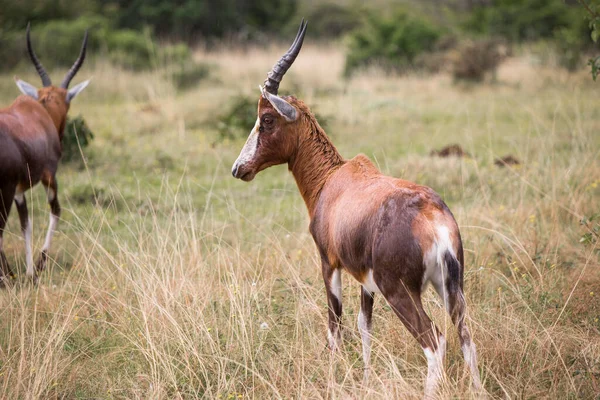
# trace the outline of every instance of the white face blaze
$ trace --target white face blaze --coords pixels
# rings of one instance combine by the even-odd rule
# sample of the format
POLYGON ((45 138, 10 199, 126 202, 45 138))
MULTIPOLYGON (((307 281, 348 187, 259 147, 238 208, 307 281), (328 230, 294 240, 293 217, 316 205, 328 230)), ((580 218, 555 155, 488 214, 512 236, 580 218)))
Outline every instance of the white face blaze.
POLYGON ((247 140, 234 164, 232 168, 232 173, 236 174, 235 173, 238 167, 242 166, 249 162, 253 160, 256 153, 258 143, 258 139, 260 123, 259 118, 257 118, 256 122, 247 140))

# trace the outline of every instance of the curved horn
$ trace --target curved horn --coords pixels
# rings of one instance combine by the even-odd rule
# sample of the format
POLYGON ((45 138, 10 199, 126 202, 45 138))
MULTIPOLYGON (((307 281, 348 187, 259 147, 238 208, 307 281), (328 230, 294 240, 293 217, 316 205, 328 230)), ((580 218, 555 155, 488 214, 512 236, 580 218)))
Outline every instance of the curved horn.
POLYGON ((82 65, 85 59, 86 51, 88 36, 88 31, 86 30, 82 45, 79 56, 71 68, 67 73, 64 78, 60 86, 62 88, 67 89, 71 81, 78 71, 82 65))
POLYGON ((279 85, 284 75, 294 62, 299 53, 302 46, 306 30, 307 23, 306 23, 303 18, 295 39, 293 43, 289 49, 272 68, 269 72, 267 78, 264 83, 265 90, 272 94, 277 95, 279 85))
POLYGON ((44 88, 52 85, 51 80, 49 76, 41 63, 34 52, 31 44, 30 35, 30 22, 27 26, 26 38, 27 44, 27 48, 30 58, 36 69, 38 73, 41 78, 44 88))

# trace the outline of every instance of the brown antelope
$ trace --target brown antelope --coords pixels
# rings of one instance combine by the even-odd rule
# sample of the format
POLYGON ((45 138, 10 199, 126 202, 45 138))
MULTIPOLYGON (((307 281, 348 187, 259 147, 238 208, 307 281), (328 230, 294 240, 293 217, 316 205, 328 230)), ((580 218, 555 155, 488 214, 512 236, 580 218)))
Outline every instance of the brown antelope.
POLYGON ((361 283, 361 307, 358 317, 358 327, 362 340, 366 380, 370 361, 371 327, 374 293, 382 294, 402 322, 423 348, 428 364, 425 392, 426 397, 434 396, 442 374, 446 340, 422 308, 421 295, 430 281, 433 285, 457 327, 462 350, 476 389, 481 389, 475 348, 465 321, 466 306, 463 291, 463 249, 457 224, 451 212, 438 194, 428 187, 383 175, 364 154, 349 160, 342 158, 306 105, 294 97, 279 97, 277 91, 281 80, 296 58, 302 46, 306 28, 304 20, 293 44, 269 72, 258 102, 258 118, 239 156, 232 167, 232 176, 250 182, 257 173, 271 166, 287 163, 307 207, 310 218, 310 231, 319 251, 329 307, 329 347, 335 351, 341 344, 342 289, 340 273, 343 269, 361 283))
POLYGON ((25 238, 26 256, 26 274, 35 281, 38 272, 45 268, 52 235, 56 228, 60 214, 60 207, 57 195, 57 185, 56 174, 61 153, 61 143, 67 115, 71 101, 88 85, 89 79, 68 90, 69 84, 84 62, 87 43, 87 31, 85 35, 79 56, 58 87, 53 85, 49 76, 32 49, 28 24, 27 31, 27 49, 32 62, 41 78, 43 87, 39 90, 29 83, 17 79, 16 83, 22 94, 8 108, 0 109, 0 286, 3 286, 9 277, 14 277, 3 250, 3 234, 13 199, 19 215, 22 231, 25 238), (32 231, 24 192, 41 181, 45 188, 51 212, 48 230, 39 260, 34 269, 31 238, 32 231))

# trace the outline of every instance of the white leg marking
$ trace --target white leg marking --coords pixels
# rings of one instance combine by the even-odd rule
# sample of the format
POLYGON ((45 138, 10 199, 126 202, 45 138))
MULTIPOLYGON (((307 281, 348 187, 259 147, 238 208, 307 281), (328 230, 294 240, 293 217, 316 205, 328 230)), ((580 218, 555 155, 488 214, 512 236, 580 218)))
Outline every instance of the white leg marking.
POLYGON ((473 342, 467 344, 463 344, 462 349, 465 361, 469 368, 471 373, 474 387, 478 391, 482 389, 479 371, 477 367, 477 359, 476 348, 473 342))
MULTIPOLYGON (((331 278, 329 284, 330 290, 332 294, 338 301, 341 306, 342 302, 342 288, 341 273, 341 269, 335 269, 332 273, 331 278)), ((334 331, 328 330, 328 337, 330 349, 334 351, 341 347, 341 333, 339 330, 339 326, 335 326, 334 331)))
POLYGON ((362 309, 361 309, 358 316, 358 328, 361 336, 362 342, 362 347, 364 366, 364 371, 363 380, 366 382, 368 378, 370 365, 371 345, 371 335, 370 328, 368 324, 365 316, 362 309))
POLYGON ((50 245, 53 234, 55 231, 58 224, 59 217, 53 214, 50 214, 49 220, 49 224, 48 229, 45 240, 42 250, 45 251, 49 250, 50 245))
POLYGON ((243 165, 248 162, 252 161, 256 152, 258 141, 260 122, 258 117, 255 124, 247 140, 234 164, 232 168, 232 172, 236 170, 238 166, 243 165))
POLYGON ((14 197, 15 201, 19 204, 22 204, 24 200, 24 193, 22 192, 17 192, 14 197))
POLYGON ((446 342, 444 337, 440 335, 438 343, 438 347, 435 352, 428 348, 424 348, 423 350, 427 359, 428 365, 428 370, 425 388, 425 398, 433 398, 435 395, 439 384, 439 380, 443 377, 443 363, 446 347, 446 342))
POLYGON ((337 299, 340 303, 341 305, 342 299, 342 288, 341 273, 341 269, 338 268, 333 271, 330 282, 330 289, 332 293, 337 299))
POLYGON ((333 352, 337 351, 341 345, 340 341, 338 337, 338 328, 336 328, 334 333, 330 330, 332 329, 328 329, 328 333, 327 334, 329 346, 330 350, 333 352))
POLYGON ((26 264, 27 262, 26 272, 27 276, 34 277, 34 266, 32 248, 32 220, 28 219, 27 225, 26 229, 24 233, 25 240, 26 254, 26 264))
POLYGON ((365 277, 365 279, 363 283, 362 281, 362 286, 368 291, 372 293, 381 293, 381 292, 378 287, 374 280, 373 276, 373 272, 372 269, 369 269, 365 277))

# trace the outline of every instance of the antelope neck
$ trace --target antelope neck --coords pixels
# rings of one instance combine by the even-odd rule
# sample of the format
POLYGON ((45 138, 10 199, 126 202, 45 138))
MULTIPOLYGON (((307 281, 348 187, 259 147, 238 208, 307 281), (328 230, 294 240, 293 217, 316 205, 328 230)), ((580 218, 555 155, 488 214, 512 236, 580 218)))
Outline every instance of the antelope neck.
POLYGON ((311 219, 314 214, 317 200, 321 191, 331 174, 343 165, 345 161, 322 129, 313 119, 308 116, 308 128, 299 135, 297 149, 294 155, 289 162, 288 166, 292 173, 309 212, 311 219))

